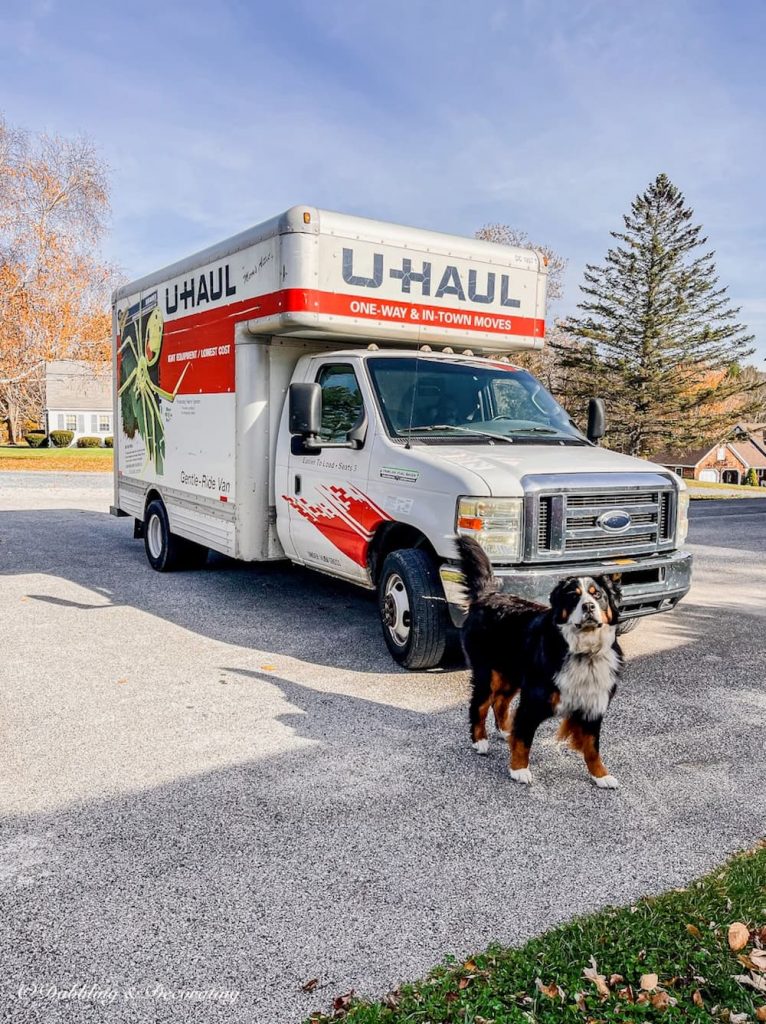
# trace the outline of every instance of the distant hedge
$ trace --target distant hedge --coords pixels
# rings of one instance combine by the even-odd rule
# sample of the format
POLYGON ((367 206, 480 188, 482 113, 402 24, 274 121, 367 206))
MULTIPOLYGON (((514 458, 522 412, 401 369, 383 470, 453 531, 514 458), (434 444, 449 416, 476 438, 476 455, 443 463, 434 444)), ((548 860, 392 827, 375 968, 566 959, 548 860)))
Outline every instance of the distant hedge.
POLYGON ((54 446, 59 448, 68 447, 71 443, 74 437, 74 432, 69 430, 54 430, 49 433, 50 440, 54 446))
POLYGON ((95 448, 100 447, 101 441, 99 437, 95 436, 80 436, 76 443, 76 447, 84 449, 85 448, 95 448))
POLYGON ((42 446, 46 439, 46 435, 44 431, 30 431, 25 434, 25 439, 30 447, 35 448, 42 446))
POLYGON ((113 436, 106 436, 104 439, 104 446, 107 448, 113 448, 113 436))

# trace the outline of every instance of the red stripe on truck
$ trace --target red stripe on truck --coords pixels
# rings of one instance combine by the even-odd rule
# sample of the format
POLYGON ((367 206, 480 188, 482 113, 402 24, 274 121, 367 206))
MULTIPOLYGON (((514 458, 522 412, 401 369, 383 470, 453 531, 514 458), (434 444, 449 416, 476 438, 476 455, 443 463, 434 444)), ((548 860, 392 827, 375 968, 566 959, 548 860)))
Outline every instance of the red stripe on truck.
POLYGON ((179 394, 222 393, 233 391, 235 386, 234 328, 237 322, 248 320, 265 320, 280 315, 301 313, 433 328, 447 331, 544 338, 545 320, 487 311, 455 309, 438 306, 307 289, 284 289, 215 308, 192 313, 165 322, 159 371, 159 385, 166 391, 173 392, 180 379, 179 394))

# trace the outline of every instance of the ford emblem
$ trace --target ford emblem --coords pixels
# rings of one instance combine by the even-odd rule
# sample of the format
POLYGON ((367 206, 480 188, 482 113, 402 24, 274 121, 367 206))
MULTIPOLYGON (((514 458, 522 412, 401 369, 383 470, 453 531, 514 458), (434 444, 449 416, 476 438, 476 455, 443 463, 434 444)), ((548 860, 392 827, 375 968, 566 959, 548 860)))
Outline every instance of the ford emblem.
POLYGON ((618 533, 627 530, 631 524, 631 516, 623 510, 609 510, 600 515, 596 521, 597 525, 604 531, 612 533, 618 533))

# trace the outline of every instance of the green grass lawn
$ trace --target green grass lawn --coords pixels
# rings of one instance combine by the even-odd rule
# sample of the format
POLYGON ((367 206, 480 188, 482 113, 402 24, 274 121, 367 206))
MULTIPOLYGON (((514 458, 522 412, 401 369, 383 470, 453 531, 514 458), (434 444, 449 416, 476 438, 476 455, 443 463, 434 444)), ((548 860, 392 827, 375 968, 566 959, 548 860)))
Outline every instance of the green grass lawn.
POLYGON ((766 1020, 766 898, 766 844, 762 844, 689 887, 574 920, 516 949, 492 948, 460 964, 449 961, 424 980, 405 986, 376 1003, 357 1002, 351 994, 338 995, 331 1015, 312 1014, 312 1023, 342 1019, 349 1024, 519 1024, 565 1022, 592 1024, 633 1021, 720 1021, 732 1024, 766 1020))
POLYGON ((704 491, 712 497, 716 496, 716 492, 735 492, 738 496, 747 497, 766 497, 766 487, 756 487, 732 484, 725 484, 714 482, 705 482, 694 480, 686 480, 687 485, 691 488, 704 491))
POLYGON ((0 449, 0 470, 81 471, 87 472, 100 471, 111 471, 113 463, 113 449, 101 448, 33 448, 26 446, 14 446, 2 445, 0 449))

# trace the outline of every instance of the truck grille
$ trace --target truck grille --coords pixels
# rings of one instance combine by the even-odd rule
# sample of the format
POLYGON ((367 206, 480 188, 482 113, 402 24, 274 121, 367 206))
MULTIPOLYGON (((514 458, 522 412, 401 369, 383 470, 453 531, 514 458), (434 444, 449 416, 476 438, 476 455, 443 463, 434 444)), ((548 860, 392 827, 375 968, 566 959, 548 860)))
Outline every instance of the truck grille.
POLYGON ((665 486, 655 486, 650 489, 576 490, 550 494, 540 493, 529 495, 531 505, 527 518, 530 529, 525 558, 532 561, 559 559, 576 561, 594 557, 645 554, 673 548, 675 491, 670 481, 654 476, 665 486), (619 529, 609 529, 608 512, 623 513, 627 523, 619 529))

